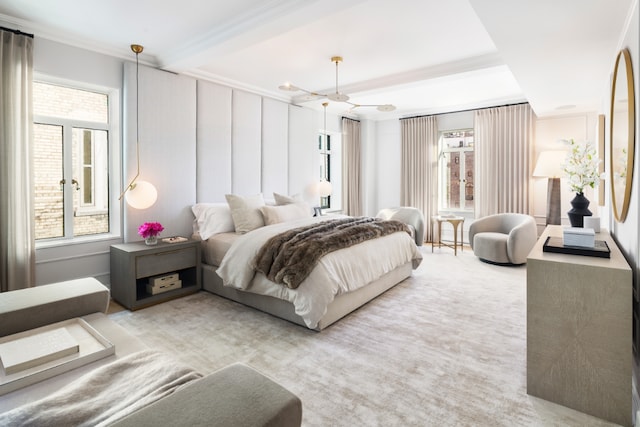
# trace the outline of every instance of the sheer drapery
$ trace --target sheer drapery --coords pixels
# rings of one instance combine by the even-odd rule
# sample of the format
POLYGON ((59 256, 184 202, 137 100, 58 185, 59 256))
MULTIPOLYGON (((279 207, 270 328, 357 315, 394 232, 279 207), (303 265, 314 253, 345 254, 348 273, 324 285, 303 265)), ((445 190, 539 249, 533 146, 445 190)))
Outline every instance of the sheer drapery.
POLYGON ((33 61, 33 37, 0 28, 0 226, 0 291, 7 291, 33 286, 35 281, 35 255, 32 176, 32 85, 33 61))
MULTIPOLYGON (((421 210, 427 224, 437 212, 438 189, 437 184, 437 165, 438 129, 436 116, 425 116, 401 120, 401 193, 400 202, 402 206, 408 206, 417 208, 421 210)), ((431 227, 426 227, 425 241, 432 241, 431 227)))
POLYGON ((352 216, 363 216, 362 187, 361 178, 362 174, 361 159, 362 155, 361 151, 361 125, 359 121, 343 117, 342 120, 342 209, 344 214, 352 216))
POLYGON ((474 131, 475 147, 475 197, 476 201, 475 216, 478 218, 493 214, 507 212, 529 214, 531 196, 530 187, 533 142, 534 114, 529 104, 516 105, 478 110, 475 114, 475 127, 474 131))

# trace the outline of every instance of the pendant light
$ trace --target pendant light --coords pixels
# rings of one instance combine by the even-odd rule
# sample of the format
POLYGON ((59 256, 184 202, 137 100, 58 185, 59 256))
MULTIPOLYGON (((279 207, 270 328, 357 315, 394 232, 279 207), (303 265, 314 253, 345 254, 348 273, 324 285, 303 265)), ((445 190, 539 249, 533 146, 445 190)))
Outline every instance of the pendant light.
POLYGON ((151 207, 157 199, 157 191, 154 185, 146 181, 141 180, 137 180, 140 174, 139 145, 139 67, 138 56, 143 50, 143 46, 135 44, 131 44, 131 50, 136 54, 136 174, 121 194, 118 200, 121 200, 124 195, 127 202, 132 208, 139 209, 145 209, 151 207))

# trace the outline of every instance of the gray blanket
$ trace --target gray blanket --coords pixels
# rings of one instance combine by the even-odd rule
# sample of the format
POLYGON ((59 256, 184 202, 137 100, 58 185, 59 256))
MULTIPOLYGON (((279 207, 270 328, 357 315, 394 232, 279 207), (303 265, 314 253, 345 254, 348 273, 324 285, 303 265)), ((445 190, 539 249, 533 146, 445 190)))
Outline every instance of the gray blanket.
POLYGON ((50 396, 0 414, 0 426, 106 426, 141 408, 154 402, 172 393, 186 384, 203 376, 163 354, 150 350, 143 350, 96 369, 64 387, 50 396))
POLYGON ((398 221, 387 221, 375 218, 363 217, 351 217, 331 220, 289 230, 273 237, 262 246, 254 261, 256 271, 261 272, 270 280, 276 283, 282 284, 294 289, 308 276, 322 256, 333 251, 349 247, 365 241, 397 232, 409 232, 406 225, 398 221))

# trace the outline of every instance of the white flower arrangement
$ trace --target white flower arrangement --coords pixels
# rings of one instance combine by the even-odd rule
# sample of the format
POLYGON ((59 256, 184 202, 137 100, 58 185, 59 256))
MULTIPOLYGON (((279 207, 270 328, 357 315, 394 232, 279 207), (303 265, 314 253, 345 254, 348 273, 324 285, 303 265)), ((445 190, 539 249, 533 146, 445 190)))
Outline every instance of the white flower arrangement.
POLYGON ((598 166, 600 161, 597 157, 597 153, 595 148, 592 143, 588 141, 584 144, 580 144, 571 139, 570 142, 570 150, 562 166, 563 171, 567 174, 570 188, 577 193, 583 193, 586 187, 594 188, 599 182, 598 166))

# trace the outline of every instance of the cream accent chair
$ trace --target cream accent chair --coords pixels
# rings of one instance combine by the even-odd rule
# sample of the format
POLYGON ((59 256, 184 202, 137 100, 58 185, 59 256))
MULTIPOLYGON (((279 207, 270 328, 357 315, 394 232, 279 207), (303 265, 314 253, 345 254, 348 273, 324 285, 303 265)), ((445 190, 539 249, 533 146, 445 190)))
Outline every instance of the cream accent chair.
POLYGON ((469 241, 475 255, 484 261, 497 264, 516 265, 526 263, 527 257, 537 240, 537 227, 534 219, 531 215, 512 213, 501 213, 477 219, 471 225, 469 231, 469 241))
POLYGON ((418 208, 412 207, 396 207, 390 208, 381 209, 375 217, 385 220, 396 220, 404 223, 409 226, 410 229, 415 242, 417 246, 422 246, 424 241, 425 226, 425 222, 423 214, 418 208))

